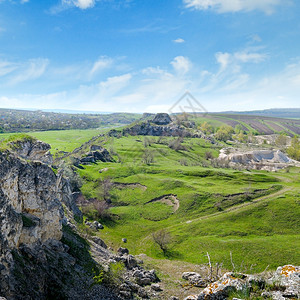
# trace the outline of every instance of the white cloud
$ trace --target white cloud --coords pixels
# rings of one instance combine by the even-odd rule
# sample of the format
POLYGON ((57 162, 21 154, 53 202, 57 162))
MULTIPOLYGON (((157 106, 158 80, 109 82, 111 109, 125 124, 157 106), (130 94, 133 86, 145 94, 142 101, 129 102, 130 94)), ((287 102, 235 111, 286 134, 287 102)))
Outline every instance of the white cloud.
POLYGON ((95 4, 95 0, 62 0, 62 7, 56 7, 54 8, 54 12, 61 11, 59 10, 63 10, 63 7, 70 6, 75 6, 81 9, 85 9, 92 8, 95 4))
POLYGON ((174 58, 174 59, 171 63, 171 64, 176 72, 183 75, 190 71, 192 64, 189 59, 183 56, 178 56, 174 58))
POLYGON ((217 61, 220 65, 220 72, 224 71, 227 67, 229 64, 231 57, 232 56, 228 53, 224 53, 218 52, 215 56, 217 61))
POLYGON ((29 0, 21 0, 20 3, 23 4, 29 2, 29 0))
POLYGON ((4 61, 0 61, 0 77, 3 76, 4 76, 14 71, 17 67, 16 65, 10 62, 4 61))
MULTIPOLYGON (((32 90, 37 89, 31 94, 15 94, 10 99, 1 85, 0 107, 27 108, 56 108, 67 109, 71 107, 78 110, 141 112, 145 111, 152 112, 168 111, 186 90, 190 91, 203 106, 209 111, 232 110, 271 107, 298 106, 298 96, 300 92, 300 61, 295 62, 284 69, 265 76, 248 72, 247 66, 251 63, 261 63, 268 57, 256 48, 249 48, 232 53, 224 52, 215 53, 215 60, 218 68, 207 69, 199 68, 186 57, 181 56, 175 57, 171 64, 174 68, 150 67, 128 73, 114 69, 116 76, 107 76, 103 72, 89 80, 88 76, 96 63, 86 62, 73 66, 62 66, 57 70, 48 65, 48 60, 37 59, 22 63, 0 62, 0 71, 3 75, 0 82, 12 80, 17 83, 42 77, 42 89, 38 90, 34 79, 32 90), (51 88, 49 92, 44 92, 50 84, 51 88), (63 91, 58 91, 60 86, 63 91)), ((22 90, 23 86, 19 85, 18 90, 22 90)), ((26 82, 26 86, 30 87, 30 82, 26 82)), ((8 91, 11 95, 10 86, 8 91)))
POLYGON ((219 13, 237 12, 244 11, 250 11, 257 10, 265 12, 267 15, 273 12, 276 6, 284 3, 284 0, 183 0, 187 8, 191 8, 199 10, 206 10, 211 9, 216 11, 219 13))
POLYGON ((74 2, 75 6, 76 6, 82 9, 85 9, 93 7, 95 4, 95 0, 77 0, 75 1, 74 2))
POLYGON ((175 43, 185 43, 185 40, 181 38, 178 38, 172 41, 175 43))
POLYGON ((239 61, 245 63, 249 62, 258 63, 263 61, 268 57, 264 54, 258 53, 250 53, 246 51, 242 51, 244 52, 238 52, 234 54, 234 57, 239 61))
POLYGON ((105 56, 102 56, 95 62, 90 72, 91 75, 93 75, 98 72, 108 68, 112 66, 113 62, 114 62, 113 59, 105 56))
POLYGON ((49 64, 49 60, 47 59, 37 58, 39 59, 32 59, 30 60, 26 63, 18 68, 18 69, 9 81, 9 85, 14 85, 22 82, 30 80, 37 79, 42 76, 45 72, 47 67, 49 64))
POLYGON ((233 53, 226 53, 219 52, 215 54, 216 61, 218 62, 220 66, 219 73, 223 72, 229 67, 236 72, 240 72, 239 71, 241 67, 240 63, 259 63, 265 61, 267 57, 267 55, 263 53, 254 52, 250 52, 248 49, 242 51, 233 53))

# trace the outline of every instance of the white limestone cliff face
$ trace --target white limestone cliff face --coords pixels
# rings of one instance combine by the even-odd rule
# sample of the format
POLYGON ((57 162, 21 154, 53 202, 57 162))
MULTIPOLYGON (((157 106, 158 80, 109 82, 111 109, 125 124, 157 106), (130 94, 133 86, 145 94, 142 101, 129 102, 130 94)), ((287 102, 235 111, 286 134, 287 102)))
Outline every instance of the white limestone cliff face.
POLYGON ((218 159, 222 161, 227 161, 231 166, 240 165, 253 169, 257 169, 266 170, 272 171, 285 168, 289 166, 300 166, 300 163, 296 161, 289 158, 289 157, 279 150, 263 150, 243 151, 231 148, 225 148, 220 150, 219 158, 218 159))
POLYGON ((62 235, 62 223, 63 213, 62 204, 58 201, 56 182, 57 179, 55 173, 46 165, 39 162, 27 162, 8 152, 0 153, 0 216, 1 239, 6 244, 6 248, 14 248, 22 244, 30 245, 38 242, 42 243, 50 239, 60 240, 62 235))

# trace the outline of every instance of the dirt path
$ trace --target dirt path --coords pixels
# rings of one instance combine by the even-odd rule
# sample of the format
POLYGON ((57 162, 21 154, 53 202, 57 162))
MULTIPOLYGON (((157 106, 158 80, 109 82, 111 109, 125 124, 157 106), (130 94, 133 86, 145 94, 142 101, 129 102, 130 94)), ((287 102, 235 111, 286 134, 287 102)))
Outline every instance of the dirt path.
MULTIPOLYGON (((237 211, 249 206, 253 206, 258 203, 269 200, 271 201, 272 199, 284 194, 289 191, 296 189, 292 187, 286 187, 281 190, 275 193, 261 197, 251 201, 252 202, 248 202, 235 206, 231 207, 223 211, 218 212, 208 215, 189 220, 185 222, 178 223, 167 227, 164 229, 169 229, 177 226, 181 224, 187 223, 188 224, 196 221, 200 221, 215 217, 221 215, 229 213, 235 211, 237 211)), ((138 243, 141 245, 148 239, 150 239, 152 235, 151 234, 146 236, 138 243)))
MULTIPOLYGON (((222 211, 211 214, 186 221, 185 223, 191 223, 195 221, 203 220, 207 219, 224 214, 235 211, 237 211, 243 208, 254 205, 265 200, 272 200, 271 198, 277 197, 284 194, 289 191, 293 190, 295 188, 290 187, 286 187, 281 190, 272 194, 267 195, 253 200, 250 202, 246 202, 242 204, 235 206, 229 208, 222 211)), ((171 226, 170 227, 178 226, 176 224, 171 226)))

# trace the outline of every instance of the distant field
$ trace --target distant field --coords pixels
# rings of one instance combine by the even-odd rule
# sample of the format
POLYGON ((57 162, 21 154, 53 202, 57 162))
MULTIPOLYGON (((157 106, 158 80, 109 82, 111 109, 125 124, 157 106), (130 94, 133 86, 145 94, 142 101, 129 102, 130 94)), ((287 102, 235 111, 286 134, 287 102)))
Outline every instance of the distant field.
MULTIPOLYGON (((95 129, 88 130, 68 130, 52 131, 32 132, 26 133, 40 140, 50 144, 52 149, 51 152, 54 153, 58 151, 63 151, 70 152, 84 143, 93 137, 98 135, 107 131, 109 129, 101 129, 103 130, 95 129)), ((0 134, 0 140, 5 139, 15 133, 9 133, 7 134, 0 134)))
POLYGON ((201 124, 205 121, 211 124, 215 128, 217 128, 224 124, 232 126, 233 128, 238 125, 241 125, 244 130, 256 134, 271 134, 284 132, 290 135, 300 135, 300 119, 292 119, 278 118, 261 116, 238 114, 216 114, 212 113, 207 115, 194 118, 197 124, 201 124))

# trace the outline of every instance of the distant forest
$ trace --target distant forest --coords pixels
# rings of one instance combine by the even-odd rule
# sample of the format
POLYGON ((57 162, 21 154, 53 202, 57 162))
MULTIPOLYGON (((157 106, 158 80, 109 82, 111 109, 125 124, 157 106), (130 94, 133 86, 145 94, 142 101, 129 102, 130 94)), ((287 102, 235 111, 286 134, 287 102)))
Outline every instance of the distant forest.
POLYGON ((102 127, 114 125, 116 126, 121 125, 129 124, 142 117, 138 114, 123 113, 101 114, 75 114, 59 113, 39 111, 16 110, 12 109, 0 109, 0 132, 22 132, 33 131, 56 130, 81 129, 85 129, 102 127))

